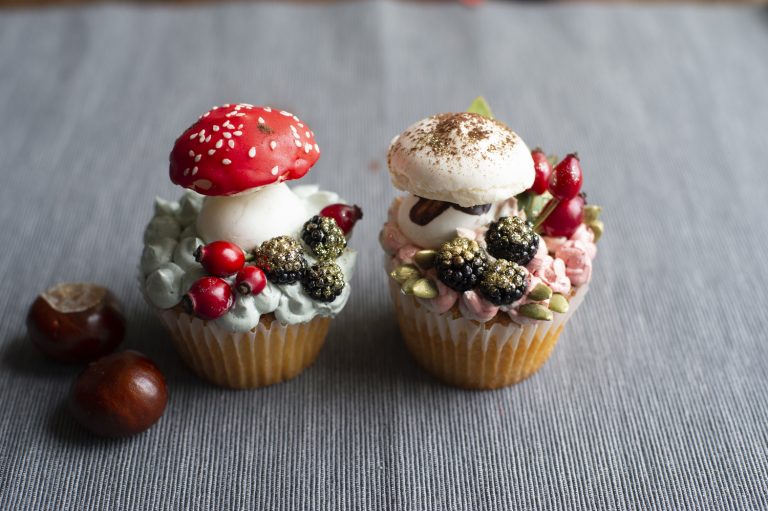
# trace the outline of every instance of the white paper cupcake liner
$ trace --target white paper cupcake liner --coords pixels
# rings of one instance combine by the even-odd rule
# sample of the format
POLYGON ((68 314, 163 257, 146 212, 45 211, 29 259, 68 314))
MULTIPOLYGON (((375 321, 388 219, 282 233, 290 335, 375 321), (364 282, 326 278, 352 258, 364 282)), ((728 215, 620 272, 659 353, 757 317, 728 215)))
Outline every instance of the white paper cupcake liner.
POLYGON ((455 315, 452 310, 442 314, 431 312, 414 297, 403 294, 395 283, 391 282, 390 287, 401 331, 409 350, 417 361, 424 369, 448 384, 471 389, 493 389, 515 384, 534 374, 548 359, 565 325, 584 299, 589 286, 579 286, 569 300, 570 308, 565 314, 554 313, 553 321, 533 321, 526 324, 495 322, 482 323, 455 315))
POLYGON ((190 368, 201 377, 217 385, 239 389, 261 387, 284 381, 293 378, 314 362, 325 340, 330 322, 329 317, 316 317, 308 322, 288 325, 263 317, 257 326, 250 331, 241 333, 228 331, 214 323, 205 321, 175 309, 160 311, 160 318, 170 333, 177 351, 190 368))

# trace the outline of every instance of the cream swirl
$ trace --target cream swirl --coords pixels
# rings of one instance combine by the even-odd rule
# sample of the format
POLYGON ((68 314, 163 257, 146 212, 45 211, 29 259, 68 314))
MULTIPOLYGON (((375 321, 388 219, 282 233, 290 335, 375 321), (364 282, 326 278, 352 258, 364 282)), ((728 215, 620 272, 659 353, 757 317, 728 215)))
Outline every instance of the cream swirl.
POLYGON ((578 286, 588 283, 591 277, 592 265, 592 259, 589 254, 591 249, 586 242, 578 240, 569 240, 560 246, 556 253, 557 261, 563 260, 565 267, 565 271, 572 284, 578 286))

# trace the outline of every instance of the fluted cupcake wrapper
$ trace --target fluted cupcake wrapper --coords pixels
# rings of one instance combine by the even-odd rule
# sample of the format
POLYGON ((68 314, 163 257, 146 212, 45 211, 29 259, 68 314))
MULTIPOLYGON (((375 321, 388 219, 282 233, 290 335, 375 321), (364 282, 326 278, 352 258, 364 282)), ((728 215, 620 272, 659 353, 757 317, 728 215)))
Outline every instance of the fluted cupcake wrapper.
POLYGON ((184 361, 196 374, 212 383, 225 387, 240 389, 261 387, 281 382, 295 377, 315 361, 324 342, 329 328, 330 318, 318 316, 308 322, 284 326, 278 321, 263 317, 257 326, 249 331, 241 333, 228 331, 212 322, 208 322, 177 310, 162 310, 160 317, 170 333, 176 349, 184 361))
POLYGON ((451 311, 441 314, 431 312, 413 296, 403 294, 396 285, 391 285, 391 291, 401 332, 409 350, 420 365, 431 374, 448 384, 469 389, 495 389, 515 384, 527 378, 539 370, 549 357, 565 325, 583 300, 588 288, 582 285, 569 300, 570 307, 566 313, 555 313, 552 321, 533 321, 528 324, 493 322, 485 324, 462 317, 455 317, 451 311))

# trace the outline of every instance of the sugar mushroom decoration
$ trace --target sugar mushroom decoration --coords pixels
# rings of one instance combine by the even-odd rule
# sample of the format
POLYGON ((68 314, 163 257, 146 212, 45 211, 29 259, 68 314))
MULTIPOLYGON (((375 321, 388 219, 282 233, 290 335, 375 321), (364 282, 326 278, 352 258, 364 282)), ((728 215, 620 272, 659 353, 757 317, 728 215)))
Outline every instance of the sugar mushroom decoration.
POLYGON ((204 114, 176 140, 170 155, 170 179, 174 183, 207 196, 196 223, 198 235, 205 241, 226 240, 237 244, 244 250, 253 249, 269 238, 298 231, 309 215, 302 201, 286 186, 285 181, 302 178, 321 156, 312 130, 296 116, 286 111, 240 103, 215 107, 204 114))

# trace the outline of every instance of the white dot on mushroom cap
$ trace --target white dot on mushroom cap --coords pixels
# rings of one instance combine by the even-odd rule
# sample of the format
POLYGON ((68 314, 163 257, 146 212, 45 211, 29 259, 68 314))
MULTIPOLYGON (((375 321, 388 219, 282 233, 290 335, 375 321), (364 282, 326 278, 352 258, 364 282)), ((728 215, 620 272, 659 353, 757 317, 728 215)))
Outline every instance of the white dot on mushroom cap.
POLYGON ((276 148, 277 144, 274 140, 270 142, 270 147, 273 151, 276 148))
POLYGON ((239 130, 243 127, 243 124, 239 124, 237 127, 238 131, 239 130))
POLYGON ((244 113, 239 113, 235 116, 238 117, 243 117, 247 115, 244 113))
POLYGON ((232 134, 228 132, 223 132, 222 135, 226 138, 228 139, 232 137, 232 134))
POLYGON ((190 168, 185 168, 183 172, 184 176, 187 176, 189 174, 190 168))
POLYGON ((212 185, 211 181, 203 179, 199 180, 196 180, 193 184, 193 186, 201 189, 206 190, 210 189, 212 185))
POLYGON ((298 122, 299 120, 299 118, 298 117, 294 115, 293 118, 294 120, 298 122))
POLYGON ((204 136, 206 131, 205 129, 202 129, 199 134, 200 136, 204 136))
POLYGON ((263 117, 259 117, 258 119, 258 123, 261 124, 265 124, 265 119, 264 121, 263 117))
POLYGON ((217 149, 222 147, 223 145, 223 140, 219 139, 215 145, 216 150, 217 149))
POLYGON ((306 131, 305 134, 306 138, 311 138, 310 132, 308 131, 306 131))
POLYGON ((309 153, 312 149, 312 145, 308 143, 306 143, 304 147, 305 153, 309 153))
POLYGON ((271 107, 263 107, 263 110, 266 112, 270 112, 272 111, 271 107))
POLYGON ((279 171, 278 166, 274 166, 271 170, 272 175, 277 175, 278 171, 279 171))
POLYGON ((315 151, 319 152, 319 148, 317 144, 314 144, 314 147, 315 151))
POLYGON ((230 104, 228 103, 226 104, 224 104, 223 107, 226 108, 230 106, 230 104))
POLYGON ((217 151, 215 149, 209 149, 208 151, 208 155, 212 155, 211 156, 217 151))
POLYGON ((297 128, 295 126, 291 125, 290 124, 290 129, 294 132, 298 131, 297 130, 297 128))
POLYGON ((212 129, 213 129, 214 132, 218 132, 220 128, 219 127, 218 125, 214 125, 212 129))
POLYGON ((292 114, 289 112, 282 110, 284 111, 280 111, 280 114, 284 116, 290 117, 294 114, 292 114))
POLYGON ((294 138, 299 139, 300 139, 300 135, 296 132, 293 132, 293 134, 294 138))
POLYGON ((194 151, 189 149, 188 154, 190 157, 194 157, 195 155, 194 151))
POLYGON ((256 153, 256 148, 254 147, 252 147, 249 149, 248 156, 251 158, 255 157, 256 153))
POLYGON ((240 136, 242 135, 242 131, 238 130, 236 131, 235 131, 232 133, 236 136, 240 136))
POLYGON ((230 148, 234 148, 235 147, 235 143, 233 139, 232 141, 231 138, 228 142, 228 144, 230 148))
POLYGON ((192 168, 192 174, 193 176, 197 174, 198 170, 198 167, 196 166, 192 168))
POLYGON ((201 159, 202 155, 200 154, 199 154, 195 156, 194 159, 195 162, 199 162, 201 159))
POLYGON ((224 158, 226 159, 222 159, 222 163, 223 165, 227 165, 231 164, 231 160, 224 158))
POLYGON ((206 144, 207 143, 210 142, 212 135, 209 134, 205 139, 206 144))
POLYGON ((302 144, 300 140, 296 140, 294 141, 296 146, 300 148, 301 146, 302 148, 302 144))
POLYGON ((205 113, 205 115, 204 113, 202 117, 206 117, 209 116, 210 112, 211 111, 205 113))
POLYGON ((198 133, 193 133, 195 134, 190 135, 189 139, 191 140, 198 136, 198 133))
POLYGON ((301 129, 302 128, 304 127, 303 123, 299 122, 298 121, 298 125, 301 129))

